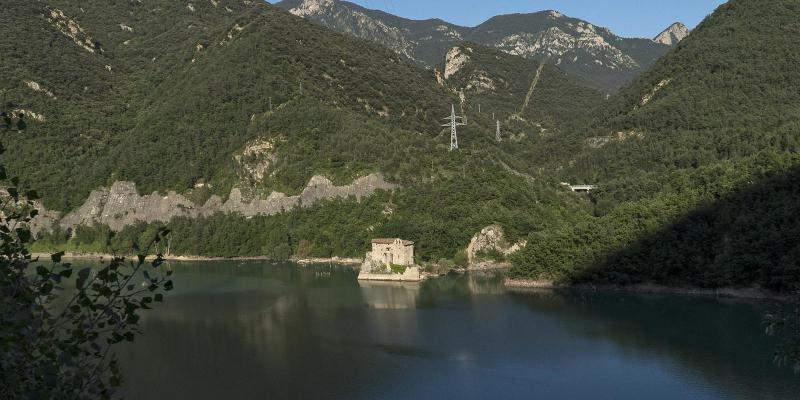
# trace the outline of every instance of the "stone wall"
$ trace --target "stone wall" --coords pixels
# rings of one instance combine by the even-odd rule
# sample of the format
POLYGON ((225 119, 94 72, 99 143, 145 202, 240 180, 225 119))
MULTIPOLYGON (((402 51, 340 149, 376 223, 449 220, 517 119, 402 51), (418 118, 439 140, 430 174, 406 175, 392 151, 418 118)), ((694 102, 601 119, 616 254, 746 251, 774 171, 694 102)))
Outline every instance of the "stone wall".
POLYGON ((369 257, 376 261, 386 265, 395 264, 393 265, 414 266, 414 249, 413 245, 407 245, 401 240, 395 240, 392 244, 378 243, 372 243, 372 251, 369 257))
POLYGON ((419 267, 408 267, 403 274, 387 273, 382 274, 363 271, 359 272, 358 280, 367 281, 384 281, 407 282, 418 282, 422 280, 422 276, 419 267))

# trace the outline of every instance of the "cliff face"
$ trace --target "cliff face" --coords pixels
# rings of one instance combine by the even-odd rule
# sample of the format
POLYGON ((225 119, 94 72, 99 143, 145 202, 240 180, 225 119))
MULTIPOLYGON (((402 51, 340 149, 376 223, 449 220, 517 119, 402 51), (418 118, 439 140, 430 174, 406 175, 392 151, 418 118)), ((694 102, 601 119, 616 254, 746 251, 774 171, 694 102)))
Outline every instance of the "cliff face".
POLYGON ((690 29, 680 22, 676 22, 658 35, 652 41, 659 43, 666 45, 671 46, 675 45, 687 37, 690 33, 690 29))
MULTIPOLYGON (((231 192, 227 201, 223 201, 219 196, 212 196, 204 205, 197 205, 182 195, 173 192, 163 195, 156 193, 140 196, 133 182, 115 182, 111 187, 93 191, 89 197, 81 207, 61 218, 58 222, 62 228, 69 229, 79 225, 104 224, 116 231, 139 222, 167 222, 175 217, 183 216, 192 218, 219 213, 237 213, 245 216, 272 215, 290 210, 297 207, 309 207, 319 201, 330 199, 354 197, 358 200, 371 195, 377 190, 393 190, 398 186, 385 181, 381 174, 372 174, 355 180, 350 185, 336 186, 327 178, 320 176, 314 176, 300 195, 288 196, 283 193, 274 192, 267 197, 256 197, 249 201, 244 199, 240 189, 234 188, 231 192)), ((41 215, 47 215, 47 220, 35 221, 35 225, 39 230, 53 224, 57 220, 50 211, 41 215)))
POLYGON ((484 228, 472 238, 467 248, 467 254, 470 265, 479 264, 481 260, 480 253, 486 251, 495 250, 505 256, 509 256, 524 248, 528 243, 524 240, 512 245, 507 243, 502 226, 498 225, 493 225, 484 228))

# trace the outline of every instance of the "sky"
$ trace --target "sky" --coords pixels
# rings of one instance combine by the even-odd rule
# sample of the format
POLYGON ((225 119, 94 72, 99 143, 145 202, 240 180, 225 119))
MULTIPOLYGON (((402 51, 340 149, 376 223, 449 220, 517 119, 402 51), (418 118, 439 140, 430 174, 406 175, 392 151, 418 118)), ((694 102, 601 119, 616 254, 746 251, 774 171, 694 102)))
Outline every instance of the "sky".
POLYGON ((682 22, 692 29, 725 0, 348 0, 371 9, 379 9, 405 18, 418 19, 439 18, 452 23, 465 26, 476 26, 494 15, 513 13, 525 13, 551 9, 559 11, 568 16, 585 20, 593 24, 609 28, 619 36, 652 38, 674 22, 682 22))

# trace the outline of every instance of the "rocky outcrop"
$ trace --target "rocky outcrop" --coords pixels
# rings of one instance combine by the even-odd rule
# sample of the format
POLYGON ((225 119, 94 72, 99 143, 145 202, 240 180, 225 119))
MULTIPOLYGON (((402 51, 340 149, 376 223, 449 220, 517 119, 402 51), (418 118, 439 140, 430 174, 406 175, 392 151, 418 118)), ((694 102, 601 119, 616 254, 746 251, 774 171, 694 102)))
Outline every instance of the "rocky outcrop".
POLYGON ((656 94, 669 84, 673 80, 670 78, 661 81, 655 86, 651 90, 651 91, 645 94, 640 100, 638 107, 642 107, 649 103, 655 96, 656 94))
POLYGON ((25 117, 32 120, 40 121, 45 121, 45 117, 43 114, 35 112, 30 110, 22 109, 15 109, 11 111, 11 116, 15 118, 25 117))
POLYGON ((484 228, 472 238, 467 248, 467 255, 469 264, 473 265, 480 262, 480 253, 491 250, 495 250, 507 257, 525 247, 527 243, 523 240, 510 246, 505 239, 503 228, 498 225, 492 225, 484 228))
POLYGON ((297 16, 304 17, 318 15, 322 14, 332 8, 334 4, 332 0, 305 0, 296 7, 289 10, 289 12, 297 16))
POLYGON ((312 177, 305 189, 299 195, 289 196, 283 193, 274 192, 265 198, 259 196, 247 201, 239 188, 232 189, 228 199, 224 203, 219 196, 212 196, 204 205, 197 205, 182 195, 172 191, 164 195, 156 193, 140 196, 133 182, 116 182, 111 187, 93 191, 81 207, 64 216, 59 222, 62 228, 69 229, 79 225, 105 224, 115 231, 139 222, 167 222, 173 218, 182 216, 192 218, 219 213, 236 213, 247 217, 263 215, 273 215, 299 207, 309 207, 322 200, 353 197, 358 200, 371 195, 377 190, 394 190, 398 185, 387 182, 381 174, 373 174, 357 179, 348 185, 336 186, 327 178, 320 176, 312 177))
POLYGON ((457 73, 469 62, 470 58, 467 53, 472 51, 469 47, 465 47, 457 46, 459 47, 454 47, 446 54, 445 61, 444 80, 448 79, 457 73))
POLYGON ((24 82, 27 86, 30 89, 35 92, 42 93, 49 97, 54 99, 56 98, 52 91, 46 88, 38 82, 26 80, 24 82))
MULTIPOLYGON (((11 199, 7 188, 0 188, 0 201, 5 205, 0 211, 0 215, 4 218, 9 218, 15 212, 33 208, 39 212, 27 225, 34 236, 38 236, 39 233, 50 228, 57 222, 60 216, 57 212, 45 210, 40 201, 31 201, 22 196, 18 200, 11 199)), ((14 226, 18 220, 8 219, 8 226, 14 226)))
POLYGON ((245 148, 241 153, 234 155, 234 160, 239 168, 237 168, 237 172, 240 178, 252 182, 260 182, 266 177, 275 173, 276 171, 272 166, 277 160, 277 155, 274 150, 276 142, 281 139, 259 139, 247 144, 245 148))
POLYGON ((77 45, 83 49, 91 53, 102 50, 98 48, 93 38, 87 34, 84 30, 76 21, 64 14, 63 10, 57 9, 48 9, 49 14, 46 16, 51 25, 61 33, 73 41, 77 45))
POLYGON ((590 137, 585 140, 586 145, 591 148, 598 149, 603 147, 611 143, 623 142, 632 139, 644 139, 645 135, 642 131, 636 129, 632 129, 627 131, 618 131, 609 136, 590 137))
POLYGON ((685 38, 690 34, 690 29, 680 22, 676 22, 669 27, 658 35, 653 39, 654 42, 666 45, 672 46, 677 44, 685 38))
POLYGON ((557 60, 556 64, 561 64, 568 60, 576 64, 578 55, 588 55, 599 64, 615 70, 635 68, 639 66, 638 62, 608 41, 605 36, 611 35, 596 26, 581 21, 576 24, 568 24, 564 29, 554 26, 538 33, 524 32, 515 33, 499 40, 494 46, 507 53, 528 58, 542 57, 557 60))

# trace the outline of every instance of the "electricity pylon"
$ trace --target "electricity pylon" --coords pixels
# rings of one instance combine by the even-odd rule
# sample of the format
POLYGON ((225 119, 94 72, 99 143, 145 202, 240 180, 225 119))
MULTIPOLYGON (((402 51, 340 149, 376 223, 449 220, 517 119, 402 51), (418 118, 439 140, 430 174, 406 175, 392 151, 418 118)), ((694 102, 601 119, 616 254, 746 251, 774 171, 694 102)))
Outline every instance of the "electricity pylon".
POLYGON ((464 122, 464 117, 456 116, 454 105, 451 105, 451 116, 445 118, 443 119, 450 120, 450 122, 441 126, 451 127, 451 144, 450 151, 457 150, 458 148, 457 130, 457 126, 463 126, 467 124, 464 122))

